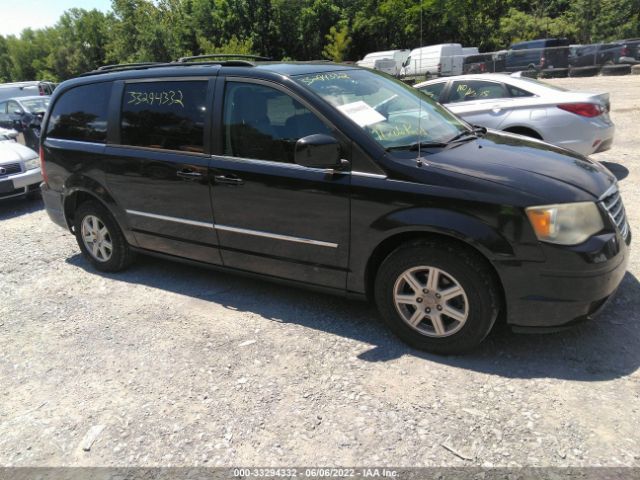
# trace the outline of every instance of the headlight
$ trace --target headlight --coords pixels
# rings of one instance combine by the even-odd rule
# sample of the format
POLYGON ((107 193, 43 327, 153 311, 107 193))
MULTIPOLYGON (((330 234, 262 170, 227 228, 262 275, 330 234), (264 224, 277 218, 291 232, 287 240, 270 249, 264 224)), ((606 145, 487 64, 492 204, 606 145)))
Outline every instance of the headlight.
POLYGON ((35 169, 40 167, 40 161, 39 157, 34 157, 36 158, 29 159, 24 162, 25 168, 27 170, 35 169))
POLYGON ((592 202, 575 203, 528 207, 526 211, 528 217, 537 237, 541 241, 564 245, 575 245, 583 242, 604 228, 601 214, 596 204, 592 202))

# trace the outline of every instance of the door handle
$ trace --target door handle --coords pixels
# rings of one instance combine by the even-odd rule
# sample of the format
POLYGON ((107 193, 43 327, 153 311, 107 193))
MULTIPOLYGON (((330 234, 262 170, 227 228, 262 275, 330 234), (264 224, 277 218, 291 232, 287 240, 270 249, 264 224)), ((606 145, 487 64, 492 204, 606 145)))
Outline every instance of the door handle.
POLYGON ((235 176, 219 175, 215 175, 214 178, 215 183, 223 184, 236 185, 240 185, 244 183, 244 181, 240 178, 235 176))
POLYGON ((202 173, 187 169, 182 169, 184 170, 178 170, 177 172, 177 176, 183 179, 190 180, 196 180, 201 178, 202 177, 202 173))

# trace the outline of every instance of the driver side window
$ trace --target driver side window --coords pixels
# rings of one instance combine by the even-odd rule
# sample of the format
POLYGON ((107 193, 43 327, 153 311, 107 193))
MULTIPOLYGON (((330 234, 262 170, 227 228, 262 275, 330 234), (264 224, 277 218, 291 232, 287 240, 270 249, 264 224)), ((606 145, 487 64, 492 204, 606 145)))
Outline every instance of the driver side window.
POLYGON ((322 134, 331 135, 331 130, 312 112, 299 102, 285 93, 272 87, 250 83, 238 82, 228 82, 225 91, 223 124, 224 134, 224 154, 228 156, 288 163, 293 163, 296 142, 301 138, 314 134, 322 134))
POLYGON ((8 104, 8 113, 13 115, 17 111, 22 111, 22 109, 18 103, 14 101, 9 101, 8 104))

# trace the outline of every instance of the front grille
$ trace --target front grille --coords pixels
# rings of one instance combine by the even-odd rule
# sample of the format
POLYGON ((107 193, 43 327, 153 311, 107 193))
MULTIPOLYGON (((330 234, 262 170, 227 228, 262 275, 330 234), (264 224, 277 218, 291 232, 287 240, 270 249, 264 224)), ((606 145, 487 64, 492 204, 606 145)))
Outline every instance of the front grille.
POLYGON ((626 214, 621 195, 616 187, 606 193, 605 194, 602 199, 602 204, 607 211, 611 219, 617 227, 625 241, 629 233, 629 226, 627 221, 626 214))
POLYGON ((0 164, 0 178, 10 175, 22 172, 20 163, 11 163, 9 164, 0 164))

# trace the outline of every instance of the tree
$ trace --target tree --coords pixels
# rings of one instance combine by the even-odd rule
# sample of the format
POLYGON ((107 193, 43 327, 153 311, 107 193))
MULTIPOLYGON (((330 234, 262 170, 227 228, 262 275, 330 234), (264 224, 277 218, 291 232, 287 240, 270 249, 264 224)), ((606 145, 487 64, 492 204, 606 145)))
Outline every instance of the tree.
POLYGON ((345 60, 345 55, 351 43, 351 39, 349 35, 349 31, 347 25, 343 25, 337 29, 336 26, 330 27, 330 33, 326 35, 326 39, 329 43, 323 48, 323 56, 334 61, 339 63, 345 60))

